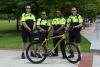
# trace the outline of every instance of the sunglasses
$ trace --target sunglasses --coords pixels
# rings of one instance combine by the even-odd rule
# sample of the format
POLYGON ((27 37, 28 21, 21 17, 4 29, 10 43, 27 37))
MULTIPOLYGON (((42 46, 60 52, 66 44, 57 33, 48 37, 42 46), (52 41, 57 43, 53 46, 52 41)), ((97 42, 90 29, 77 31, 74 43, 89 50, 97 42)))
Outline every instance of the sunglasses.
POLYGON ((28 9, 32 9, 30 8, 25 8, 28 9))
POLYGON ((40 14, 43 15, 47 15, 45 14, 40 14))
POLYGON ((71 11, 75 11, 77 10, 73 10, 71 11))

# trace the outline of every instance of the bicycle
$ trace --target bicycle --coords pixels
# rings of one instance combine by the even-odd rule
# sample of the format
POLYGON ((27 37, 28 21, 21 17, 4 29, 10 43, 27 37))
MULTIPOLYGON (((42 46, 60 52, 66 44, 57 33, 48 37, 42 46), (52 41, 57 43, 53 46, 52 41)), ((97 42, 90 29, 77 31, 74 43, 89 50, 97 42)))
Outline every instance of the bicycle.
POLYGON ((37 64, 41 63, 48 57, 46 56, 51 56, 52 55, 55 48, 59 45, 62 40, 65 40, 65 46, 66 50, 65 48, 66 54, 66 58, 69 62, 74 63, 75 63, 79 62, 81 58, 81 54, 79 49, 78 48, 75 44, 70 42, 67 40, 66 39, 65 35, 63 34, 58 36, 48 38, 42 39, 42 41, 38 41, 34 43, 34 41, 27 47, 26 52, 27 59, 31 62, 37 64), (59 40, 55 47, 50 50, 49 48, 48 50, 47 43, 48 41, 52 39, 55 38, 61 38, 60 41, 59 40), (30 56, 30 49, 32 49, 32 50, 35 55, 36 56, 30 56), (40 46, 38 49, 37 46, 39 42, 40 42, 40 46), (69 55, 73 54, 73 57, 70 58, 69 56, 71 56, 69 55), (39 57, 40 54, 41 57, 39 57))

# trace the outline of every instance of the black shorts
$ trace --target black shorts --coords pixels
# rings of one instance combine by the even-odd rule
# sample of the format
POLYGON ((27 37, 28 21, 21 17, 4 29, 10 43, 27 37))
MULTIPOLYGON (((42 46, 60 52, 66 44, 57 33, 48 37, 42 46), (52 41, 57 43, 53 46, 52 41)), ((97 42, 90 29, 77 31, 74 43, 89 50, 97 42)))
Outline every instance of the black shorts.
MULTIPOLYGON (((41 25, 39 26, 45 30, 48 30, 49 27, 45 25, 41 25)), ((45 37, 42 39, 48 38, 48 32, 44 33, 45 37)))
POLYGON ((69 42, 71 42, 80 43, 81 39, 80 31, 70 31, 69 34, 69 42))
MULTIPOLYGON (((29 42, 33 41, 31 39, 31 35, 29 31, 22 25, 22 39, 25 44, 29 39, 29 42)), ((25 21, 28 27, 32 30, 33 28, 33 20, 27 20, 25 21)))
POLYGON ((43 35, 42 40, 45 40, 43 39, 48 38, 48 33, 49 32, 45 33, 40 32, 39 34, 43 35))
POLYGON ((31 38, 30 32, 26 31, 22 31, 22 41, 25 43, 29 40, 30 43, 32 41, 31 38))

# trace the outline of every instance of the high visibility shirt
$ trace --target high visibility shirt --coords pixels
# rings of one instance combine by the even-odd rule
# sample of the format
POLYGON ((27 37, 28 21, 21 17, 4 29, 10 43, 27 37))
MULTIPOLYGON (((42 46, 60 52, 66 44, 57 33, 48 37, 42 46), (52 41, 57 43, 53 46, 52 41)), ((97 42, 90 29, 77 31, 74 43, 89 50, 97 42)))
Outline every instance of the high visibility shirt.
MULTIPOLYGON (((82 18, 79 14, 75 16, 70 15, 72 16, 69 16, 68 20, 67 18, 67 22, 70 26, 74 27, 72 26, 76 26, 83 23, 83 19, 82 18)), ((73 29, 75 31, 80 31, 81 29, 81 27, 73 29)))
POLYGON ((83 23, 83 20, 81 16, 80 15, 74 16, 70 15, 72 16, 69 16, 68 20, 67 18, 67 23, 70 23, 68 24, 73 23, 83 23))
MULTIPOLYGON (((21 22, 22 22, 26 22, 27 26, 31 28, 29 29, 33 29, 33 25, 34 23, 32 22, 36 21, 35 16, 31 13, 23 13, 21 18, 21 22)), ((23 29, 25 28, 22 24, 22 23, 21 24, 23 29)))
POLYGON ((44 25, 50 26, 51 24, 50 25, 50 20, 48 19, 43 19, 39 18, 38 20, 37 18, 37 23, 35 24, 40 26, 43 25, 46 26, 44 25))
POLYGON ((29 20, 36 21, 35 16, 31 13, 23 13, 21 19, 22 22, 26 22, 24 21, 29 20))
POLYGON ((64 18, 54 18, 52 21, 52 25, 65 25, 66 21, 66 19, 64 18))

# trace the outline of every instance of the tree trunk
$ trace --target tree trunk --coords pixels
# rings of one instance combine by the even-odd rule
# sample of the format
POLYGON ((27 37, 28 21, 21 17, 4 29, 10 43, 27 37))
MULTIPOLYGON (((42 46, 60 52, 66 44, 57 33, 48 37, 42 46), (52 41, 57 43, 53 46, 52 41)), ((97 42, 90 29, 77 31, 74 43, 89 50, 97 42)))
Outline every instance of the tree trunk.
POLYGON ((19 31, 19 17, 17 15, 17 19, 16 30, 19 31))

